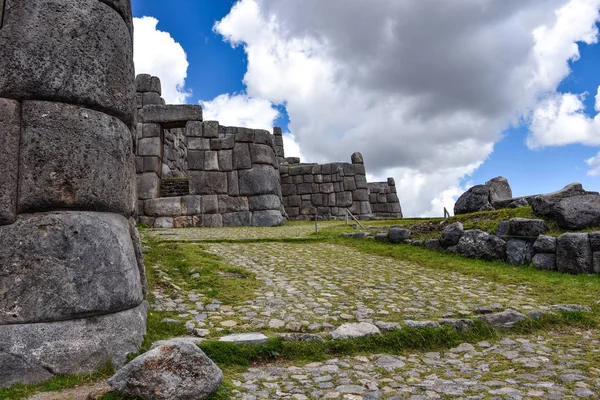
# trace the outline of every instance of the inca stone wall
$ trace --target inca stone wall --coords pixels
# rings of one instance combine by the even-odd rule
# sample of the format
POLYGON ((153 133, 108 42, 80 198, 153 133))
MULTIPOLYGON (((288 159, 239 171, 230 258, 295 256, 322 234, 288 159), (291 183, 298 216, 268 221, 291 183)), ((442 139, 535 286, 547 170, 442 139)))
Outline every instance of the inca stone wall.
POLYGON ((374 216, 384 218, 403 218, 400 202, 398 197, 394 178, 388 178, 387 182, 382 182, 368 183, 369 197, 372 211, 374 216))
POLYGON ((345 217, 347 208, 356 216, 369 219, 372 215, 365 169, 361 153, 354 153, 352 157, 352 163, 304 164, 281 165, 280 170, 282 186, 283 202, 289 219, 306 220, 314 218, 315 214, 326 219, 341 218, 345 217))
POLYGON ((36 383, 56 375, 89 373, 111 361, 117 367, 125 363, 127 354, 138 351, 146 326, 145 279, 139 239, 132 216, 135 202, 135 176, 132 138, 135 104, 131 9, 129 0, 5 0, 0 32, 0 162, 3 172, 0 176, 0 341, 0 388, 16 383, 36 383))
POLYGON ((283 143, 280 130, 276 136, 264 130, 222 126, 216 121, 203 121, 202 108, 197 105, 174 106, 164 105, 160 96, 160 80, 149 75, 138 75, 137 80, 138 102, 138 130, 137 161, 139 202, 138 211, 140 220, 150 226, 161 228, 193 226, 215 227, 228 226, 273 226, 282 224, 285 220, 285 211, 282 205, 278 153, 283 154, 283 143))

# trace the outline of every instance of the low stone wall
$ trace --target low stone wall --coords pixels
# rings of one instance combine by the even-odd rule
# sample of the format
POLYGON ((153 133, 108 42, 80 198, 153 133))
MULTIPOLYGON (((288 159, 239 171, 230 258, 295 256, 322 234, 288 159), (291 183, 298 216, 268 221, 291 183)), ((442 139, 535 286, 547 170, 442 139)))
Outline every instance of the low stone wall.
POLYGON ((382 182, 368 183, 369 197, 372 211, 374 216, 382 218, 403 218, 400 202, 398 197, 394 178, 388 178, 387 182, 382 182))
POLYGON ((353 163, 303 164, 281 165, 280 168, 283 203, 289 219, 304 220, 313 219, 315 214, 325 219, 342 218, 346 215, 345 209, 349 209, 354 215, 363 218, 371 218, 372 214, 364 164, 361 156, 357 158, 356 153, 353 157, 353 163))

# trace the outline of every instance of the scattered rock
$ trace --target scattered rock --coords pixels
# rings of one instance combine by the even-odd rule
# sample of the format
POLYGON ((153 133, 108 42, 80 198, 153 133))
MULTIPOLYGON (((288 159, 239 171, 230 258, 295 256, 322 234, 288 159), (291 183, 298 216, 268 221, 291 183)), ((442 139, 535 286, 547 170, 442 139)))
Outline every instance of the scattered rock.
POLYGON ((456 222, 447 226, 444 230, 441 236, 440 241, 441 246, 445 248, 452 246, 457 245, 462 236, 463 236, 464 232, 463 224, 460 222, 456 222))
POLYGON ((496 329, 510 329, 517 323, 528 318, 525 315, 513 310, 508 309, 502 312, 484 315, 479 317, 482 321, 490 325, 496 329))
POLYGON ((427 239, 426 241, 425 239, 424 246, 427 248, 431 250, 437 250, 441 249, 441 247, 440 240, 436 239, 427 239))
POLYGON ((458 347, 451 349, 450 348, 450 352, 457 353, 464 353, 471 352, 475 351, 475 347, 472 344, 468 343, 463 343, 458 346, 458 347))
POLYGON ((319 336, 314 334, 296 333, 285 333, 278 336, 282 337, 284 341, 301 342, 324 342, 323 338, 319 336))
POLYGON ((491 314, 495 311, 490 307, 486 306, 481 306, 483 307, 479 307, 473 311, 475 312, 473 313, 480 315, 491 314))
POLYGON ((543 195, 535 196, 529 200, 535 214, 545 217, 555 217, 555 205, 559 203, 562 199, 574 196, 583 195, 587 193, 579 183, 572 183, 559 191, 543 195))
POLYGON ((547 253, 539 253, 535 255, 532 260, 532 263, 537 269, 542 270, 546 270, 551 271, 556 270, 556 255, 547 253))
POLYGON ((457 215, 466 214, 476 212, 491 206, 489 201, 490 197, 490 188, 484 185, 476 185, 459 197, 454 207, 454 214, 457 215))
POLYGON ((456 330, 457 332, 461 332, 469 330, 474 324, 474 321, 470 319, 460 319, 448 318, 444 318, 439 321, 441 325, 446 325, 450 326, 456 330))
POLYGON ((568 230, 581 230, 590 227, 600 225, 600 195, 592 194, 585 194, 587 195, 574 196, 563 199, 555 205, 554 211, 557 223, 560 228, 568 230))
POLYGON ((370 323, 364 322, 358 323, 350 323, 344 324, 339 327, 333 331, 331 333, 333 339, 348 339, 364 337, 374 335, 382 333, 381 332, 378 327, 370 323))
POLYGON ((556 305, 552 305, 552 308, 558 311, 564 311, 568 312, 583 311, 591 312, 592 310, 589 306, 572 304, 558 304, 556 305))
POLYGON ((439 322, 433 321, 423 321, 405 320, 404 322, 407 326, 409 328, 419 329, 432 328, 440 328, 441 326, 439 322))
POLYGON ((380 356, 374 363, 375 365, 389 372, 392 372, 398 369, 404 368, 405 363, 395 357, 391 356, 380 356))
POLYGON ((204 399, 217 391, 223 381, 223 372, 195 345, 184 341, 172 340, 143 354, 132 361, 114 375, 107 383, 118 393, 126 396, 150 399, 189 400, 204 399))
POLYGON ((505 201, 513 198, 512 191, 508 181, 506 178, 500 176, 490 180, 485 184, 489 189, 489 202, 493 208, 496 208, 499 202, 505 201))
POLYGON ((410 230, 403 228, 391 228, 388 237, 389 242, 390 242, 394 244, 398 244, 410 238, 411 232, 410 230))
POLYGON ((465 231, 456 248, 457 253, 465 257, 470 258, 489 260, 500 260, 504 259, 506 244, 503 240, 498 237, 479 230, 468 230, 470 231, 465 231))
POLYGON ((388 234, 386 233, 379 233, 375 235, 375 240, 379 242, 388 242, 388 234))
POLYGON ((374 325, 375 325, 383 332, 385 332, 402 329, 399 323, 391 322, 378 321, 374 321, 374 325))
POLYGON ((220 338, 219 341, 226 342, 231 342, 237 344, 260 344, 264 343, 268 341, 268 337, 261 333, 243 333, 241 334, 234 334, 226 336, 220 338))

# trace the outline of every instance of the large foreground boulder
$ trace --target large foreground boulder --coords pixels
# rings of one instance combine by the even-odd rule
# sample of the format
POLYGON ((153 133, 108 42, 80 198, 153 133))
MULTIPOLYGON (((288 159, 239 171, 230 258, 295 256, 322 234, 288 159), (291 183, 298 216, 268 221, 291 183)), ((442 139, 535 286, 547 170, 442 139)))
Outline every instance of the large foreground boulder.
POLYGON ((119 394, 146 399, 192 400, 206 398, 218 390, 223 380, 223 372, 196 345, 188 341, 173 339, 162 344, 138 357, 116 373, 107 383, 119 394))
POLYGON ((508 182, 504 177, 496 177, 489 181, 484 185, 476 185, 460 196, 455 205, 454 210, 455 215, 464 214, 480 211, 494 210, 498 204, 503 204, 512 198, 512 191, 508 182))
POLYGON ((554 211, 557 223, 560 228, 570 230, 581 230, 590 227, 600 225, 600 195, 594 194, 581 195, 565 198, 556 204, 554 211))
POLYGON ((489 201, 494 208, 497 208, 497 203, 513 199, 512 191, 507 179, 503 177, 496 177, 489 181, 485 184, 489 189, 489 201))
POLYGON ((455 222, 445 227, 440 239, 440 243, 442 247, 446 248, 452 246, 457 245, 460 239, 464 233, 464 228, 462 222, 455 222))
POLYGON ((557 241, 556 264, 556 269, 560 272, 575 274, 592 272, 593 255, 589 238, 587 233, 566 233, 558 237, 557 241))
POLYGON ((530 199, 530 203, 536 215, 547 217, 555 217, 555 206, 563 199, 575 196, 585 195, 587 193, 579 183, 573 183, 558 191, 547 194, 535 196, 530 199))
POLYGON ((505 255, 506 243, 500 238, 480 230, 469 230, 464 232, 457 245, 452 250, 465 257, 470 258, 489 260, 503 260, 505 255))

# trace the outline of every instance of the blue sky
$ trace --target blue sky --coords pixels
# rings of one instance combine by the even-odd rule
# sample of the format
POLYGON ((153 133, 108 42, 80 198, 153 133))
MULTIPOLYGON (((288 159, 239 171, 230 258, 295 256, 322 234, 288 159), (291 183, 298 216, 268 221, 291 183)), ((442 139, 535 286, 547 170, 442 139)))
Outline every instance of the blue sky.
MULTIPOLYGON (((589 18, 592 0, 550 0, 544 4, 526 1, 484 14, 465 5, 481 0, 466 1, 460 11, 461 15, 475 14, 468 21, 473 24, 474 37, 467 37, 460 26, 448 26, 444 32, 456 32, 456 42, 445 46, 465 54, 463 59, 433 48, 445 38, 428 39, 427 24, 438 17, 435 11, 424 9, 398 10, 394 0, 381 0, 381 12, 360 9, 362 3, 354 0, 345 3, 349 21, 338 18, 334 0, 323 3, 316 0, 243 0, 243 6, 232 11, 235 0, 133 0, 134 17, 152 17, 159 20, 155 30, 165 32, 184 49, 188 64, 185 79, 186 102, 211 101, 224 93, 230 95, 216 106, 222 116, 234 96, 257 110, 274 109, 280 112, 276 119, 249 119, 258 123, 280 126, 295 136, 303 156, 311 161, 343 160, 353 151, 363 151, 378 180, 390 175, 399 182, 401 199, 410 215, 435 214, 442 206, 448 206, 469 183, 481 183, 501 174, 508 179, 516 196, 557 190, 571 182, 581 182, 589 190, 600 191, 598 176, 591 176, 586 161, 599 153, 600 133, 589 119, 596 115, 594 98, 600 83, 600 49, 593 27, 599 20, 589 18), (535 112, 543 113, 546 99, 560 99, 563 93, 587 94, 584 101, 586 120, 582 140, 569 140, 571 120, 558 118, 536 128, 529 123, 535 112), (392 12, 399 12, 394 40, 400 44, 409 36, 413 50, 393 43, 379 53, 366 41, 377 18, 388 19, 392 12), (420 62, 421 53, 434 52, 442 64, 458 63, 455 70, 440 69, 427 59, 425 68, 415 66, 420 62), (486 40, 498 26, 503 27, 491 42, 480 48, 470 48, 468 43, 486 40), (277 75, 291 74, 286 60, 298 55, 300 67, 284 80, 277 75), (367 94, 350 104, 336 105, 362 89, 367 94), (537 82, 534 89, 525 92, 521 84, 510 87, 522 75, 522 82, 537 82), (347 62, 350 68, 327 75, 327 65, 343 65, 347 62), (409 14, 426 22, 412 26, 408 19, 402 23, 400 15, 409 14), (546 33, 534 41, 532 31, 539 26, 546 26, 546 33), (362 62, 373 64, 370 74, 358 75, 362 62), (396 109, 418 110, 408 118, 405 113, 390 117, 396 109), (539 79, 540 71, 525 79, 530 69, 538 68, 549 75, 539 79), (577 42, 580 59, 575 60, 569 44, 577 42), (481 79, 461 75, 472 66, 481 79), (526 140, 533 130, 538 146, 527 145, 526 140), (388 55, 393 55, 400 66, 389 68, 388 55), (321 99, 339 90, 342 97, 326 99, 320 104, 321 99), (503 42, 499 35, 514 32, 516 36, 503 42), (568 30, 574 21, 588 29, 568 30), (430 78, 419 76, 418 71, 430 68, 430 78), (315 79, 310 76, 312 68, 325 76, 315 79), (297 86, 289 80, 294 73, 299 74, 297 86), (453 121, 468 115, 453 126, 439 121, 453 121), (456 87, 451 83, 462 79, 469 83, 456 87), (358 23, 351 14, 354 10, 364 21, 358 23), (565 17, 561 28, 561 14, 568 11, 575 14, 565 17), (438 79, 440 72, 451 77, 446 81, 438 79), (497 19, 487 24, 483 22, 490 15, 497 19), (407 103, 412 98, 427 99, 416 103, 407 103), (471 94, 467 89, 471 78, 474 82, 471 94), (354 124, 351 119, 359 110, 360 116, 354 124), (511 127, 507 119, 522 122, 511 127), (430 80, 440 82, 424 89, 430 80), (367 33, 352 37, 361 28, 367 33), (266 16, 275 17, 280 25, 272 22, 266 16), (503 75, 508 68, 514 68, 514 73, 503 75), (280 88, 289 88, 289 98, 280 88), (411 83, 423 79, 421 87, 411 83), (297 53, 298 38, 303 48, 297 53), (530 19, 518 19, 531 12, 530 19), (376 104, 387 96, 392 100, 376 104), (496 51, 485 54, 488 47, 496 51), (349 78, 337 80, 345 73, 349 78), (494 82, 507 79, 506 84, 494 82)), ((429 0, 443 8, 450 4, 435 0, 429 0)), ((449 10, 440 10, 441 19, 449 10)))

